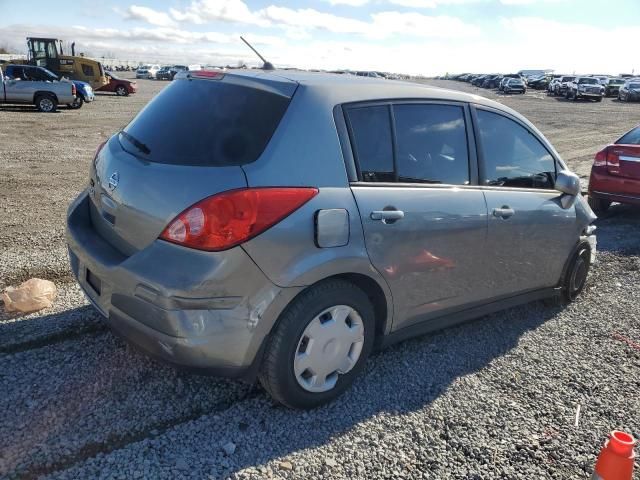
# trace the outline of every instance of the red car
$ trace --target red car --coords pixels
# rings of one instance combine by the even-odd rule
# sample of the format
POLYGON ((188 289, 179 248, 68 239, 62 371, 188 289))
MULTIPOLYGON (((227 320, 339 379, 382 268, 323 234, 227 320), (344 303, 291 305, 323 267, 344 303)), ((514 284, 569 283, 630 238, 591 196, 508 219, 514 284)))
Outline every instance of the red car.
POLYGON ((596 154, 592 168, 589 185, 589 204, 596 214, 604 213, 612 202, 640 205, 640 125, 628 132, 619 139, 596 154))
POLYGON ((137 88, 136 82, 121 78, 117 76, 112 72, 104 72, 109 82, 108 84, 96 90, 102 92, 113 92, 120 96, 127 96, 136 92, 137 88))

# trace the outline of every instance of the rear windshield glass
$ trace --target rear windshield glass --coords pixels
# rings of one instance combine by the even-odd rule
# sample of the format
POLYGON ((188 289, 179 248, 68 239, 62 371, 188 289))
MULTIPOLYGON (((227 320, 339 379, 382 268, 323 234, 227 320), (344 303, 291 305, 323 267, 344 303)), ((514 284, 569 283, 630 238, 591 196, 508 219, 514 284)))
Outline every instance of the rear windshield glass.
POLYGON ((579 80, 580 85, 581 84, 597 84, 599 83, 597 79, 593 78, 583 78, 579 80))
POLYGON ((640 145, 640 127, 636 127, 636 128, 632 130, 619 139, 617 143, 620 144, 625 144, 640 145))
POLYGON ((264 150, 287 108, 290 98, 266 91, 217 80, 194 80, 180 79, 173 82, 152 100, 124 129, 118 137, 124 149, 153 162, 169 164, 201 166, 220 166, 241 165, 255 161, 264 150))

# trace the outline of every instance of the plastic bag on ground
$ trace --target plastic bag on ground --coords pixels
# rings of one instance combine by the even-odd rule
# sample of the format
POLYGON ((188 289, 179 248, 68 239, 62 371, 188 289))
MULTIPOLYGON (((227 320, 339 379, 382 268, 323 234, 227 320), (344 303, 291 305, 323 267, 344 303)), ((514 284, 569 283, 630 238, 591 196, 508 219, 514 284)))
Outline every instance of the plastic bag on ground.
POLYGON ((36 278, 32 278, 24 282, 17 287, 7 287, 0 296, 4 303, 6 312, 12 312, 16 311, 26 313, 37 311, 51 306, 57 295, 57 289, 54 283, 50 281, 36 278))

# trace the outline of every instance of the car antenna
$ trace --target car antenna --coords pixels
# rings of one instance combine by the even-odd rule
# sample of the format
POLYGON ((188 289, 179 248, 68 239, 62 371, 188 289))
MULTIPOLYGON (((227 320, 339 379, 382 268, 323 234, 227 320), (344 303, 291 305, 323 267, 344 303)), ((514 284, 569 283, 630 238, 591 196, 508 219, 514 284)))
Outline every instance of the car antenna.
POLYGON ((242 36, 240 36, 240 39, 259 57, 263 62, 262 70, 273 70, 275 69, 272 63, 268 61, 242 36))

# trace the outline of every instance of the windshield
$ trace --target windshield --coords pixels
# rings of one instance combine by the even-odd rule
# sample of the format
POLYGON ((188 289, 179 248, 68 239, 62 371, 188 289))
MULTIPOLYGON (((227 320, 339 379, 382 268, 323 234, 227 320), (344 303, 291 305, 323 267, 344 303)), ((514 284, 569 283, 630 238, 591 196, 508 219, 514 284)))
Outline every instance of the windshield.
POLYGON ((609 84, 618 85, 620 85, 624 83, 624 80, 620 79, 611 79, 610 81, 609 79, 609 84))
POLYGON ((112 72, 109 72, 107 75, 107 76, 112 78, 116 80, 120 80, 120 77, 119 77, 112 72))
POLYGON ((629 83, 629 88, 632 89, 640 89, 640 83, 631 83, 630 85, 629 83))
POLYGON ((582 78, 577 82, 580 84, 597 84, 599 83, 597 79, 593 78, 582 78))
POLYGON ((569 82, 575 80, 576 77, 562 77, 561 82, 569 82))

